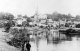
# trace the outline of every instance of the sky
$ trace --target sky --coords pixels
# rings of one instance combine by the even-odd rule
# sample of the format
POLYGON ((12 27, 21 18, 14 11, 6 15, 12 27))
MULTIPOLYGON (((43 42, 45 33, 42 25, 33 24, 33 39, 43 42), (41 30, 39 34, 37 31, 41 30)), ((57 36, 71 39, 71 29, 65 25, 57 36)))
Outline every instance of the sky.
POLYGON ((80 15, 80 0, 0 0, 0 12, 8 12, 13 14, 16 15, 20 14, 25 15, 25 14, 29 16, 30 16, 34 15, 36 10, 38 9, 38 12, 41 14, 48 14, 46 13, 50 14, 54 12, 58 12, 64 14, 70 14, 74 16, 76 15, 80 15))

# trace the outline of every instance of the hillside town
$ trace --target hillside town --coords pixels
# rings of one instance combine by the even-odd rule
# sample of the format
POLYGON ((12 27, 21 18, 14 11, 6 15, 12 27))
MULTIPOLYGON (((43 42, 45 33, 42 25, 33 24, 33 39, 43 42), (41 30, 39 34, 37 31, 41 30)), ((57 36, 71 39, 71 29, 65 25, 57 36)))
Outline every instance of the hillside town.
POLYGON ((0 0, 0 51, 80 51, 80 9, 79 4, 80 6, 80 0, 0 0))
POLYGON ((0 28, 4 28, 5 31, 2 32, 4 32, 8 34, 9 35, 6 35, 7 38, 5 40, 7 43, 8 44, 17 48, 19 48, 23 51, 25 51, 25 45, 28 41, 28 44, 30 41, 30 43, 34 42, 36 44, 37 50, 38 51, 39 51, 38 46, 39 48, 39 41, 44 40, 48 41, 47 42, 47 44, 53 43, 54 44, 60 44, 58 43, 62 42, 66 40, 67 41, 71 41, 73 37, 79 37, 80 31, 80 16, 78 15, 75 17, 74 17, 69 14, 67 15, 54 12, 53 14, 47 14, 41 15, 37 13, 39 12, 36 12, 33 16, 29 17, 27 15, 21 16, 23 15, 19 15, 16 17, 10 13, 0 13, 0 23, 1 21, 0 26, 0 28))
POLYGON ((0 13, 0 28, 5 30, 1 32, 4 32, 1 34, 5 33, 6 34, 5 37, 6 37, 4 41, 9 45, 14 47, 18 49, 20 49, 20 51, 30 50, 31 47, 32 51, 35 51, 34 49, 36 49, 36 51, 38 51, 39 51, 41 47, 40 48, 40 43, 41 41, 45 41, 48 46, 49 43, 49 45, 53 43, 53 44, 57 44, 56 45, 65 41, 72 41, 73 39, 73 37, 77 37, 77 41, 79 39, 80 35, 80 16, 78 15, 75 17, 74 17, 70 14, 66 15, 68 14, 62 14, 55 12, 52 14, 44 14, 42 15, 37 12, 36 11, 34 15, 29 17, 29 16, 26 15, 22 16, 24 15, 20 15, 14 16, 13 14, 9 13, 0 13), (27 47, 29 48, 27 49, 25 48, 26 45, 27 47), (34 46, 32 45, 35 44, 34 46), (27 45, 28 44, 29 44, 28 46, 27 45), (35 48, 34 47, 35 45, 35 48))

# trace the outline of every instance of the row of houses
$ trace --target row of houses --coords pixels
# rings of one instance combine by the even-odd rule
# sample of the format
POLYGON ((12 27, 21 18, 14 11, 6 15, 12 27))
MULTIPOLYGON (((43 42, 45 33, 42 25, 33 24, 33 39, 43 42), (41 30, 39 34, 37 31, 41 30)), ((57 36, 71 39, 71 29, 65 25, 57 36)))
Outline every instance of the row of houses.
MULTIPOLYGON (((54 21, 51 20, 53 19, 47 19, 47 16, 43 15, 41 16, 40 14, 39 18, 35 18, 36 17, 38 16, 34 16, 34 18, 33 18, 29 18, 33 20, 34 21, 28 23, 31 25, 34 25, 35 24, 39 26, 43 26, 52 25, 58 24, 58 22, 54 21), (42 18, 41 19, 41 17, 42 17, 42 18)), ((27 21, 27 17, 26 19, 22 17, 18 17, 13 20, 17 23, 15 24, 22 24, 22 22, 27 21)))

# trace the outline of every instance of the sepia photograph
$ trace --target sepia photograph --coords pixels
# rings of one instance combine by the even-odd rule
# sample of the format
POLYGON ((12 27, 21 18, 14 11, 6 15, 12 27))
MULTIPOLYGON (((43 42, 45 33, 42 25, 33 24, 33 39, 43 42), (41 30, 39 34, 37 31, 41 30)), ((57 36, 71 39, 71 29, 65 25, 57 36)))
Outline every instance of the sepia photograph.
POLYGON ((0 0, 0 51, 80 51, 80 0, 0 0))

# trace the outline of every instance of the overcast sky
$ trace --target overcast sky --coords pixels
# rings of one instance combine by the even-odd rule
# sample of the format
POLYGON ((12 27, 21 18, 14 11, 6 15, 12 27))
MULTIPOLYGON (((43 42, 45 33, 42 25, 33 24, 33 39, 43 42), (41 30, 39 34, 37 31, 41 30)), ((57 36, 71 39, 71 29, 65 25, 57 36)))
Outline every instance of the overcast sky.
POLYGON ((51 13, 57 11, 60 13, 62 13, 66 14, 70 13, 75 16, 75 15, 79 14, 80 16, 80 1, 78 0, 0 0, 0 12, 9 12, 15 14, 23 14, 21 15, 28 14, 26 15, 30 16, 34 14, 36 9, 37 9, 37 5, 38 7, 38 9, 39 13, 43 14, 47 13, 51 13))

